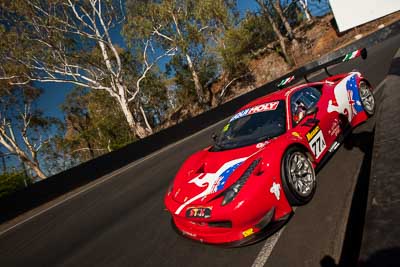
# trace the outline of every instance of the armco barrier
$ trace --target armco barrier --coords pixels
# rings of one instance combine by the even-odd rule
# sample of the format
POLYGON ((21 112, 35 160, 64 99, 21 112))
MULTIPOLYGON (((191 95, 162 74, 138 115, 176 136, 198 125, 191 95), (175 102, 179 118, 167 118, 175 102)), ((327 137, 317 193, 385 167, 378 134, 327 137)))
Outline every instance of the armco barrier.
POLYGON ((0 223, 4 222, 22 213, 49 201, 78 187, 88 183, 145 156, 192 134, 225 118, 234 112, 236 109, 254 99, 276 90, 276 84, 285 77, 302 73, 330 60, 338 56, 352 51, 361 47, 367 47, 396 35, 400 32, 400 21, 399 21, 368 36, 355 42, 348 46, 321 58, 269 83, 257 88, 222 105, 167 129, 163 130, 141 140, 128 145, 116 151, 109 153, 48 178, 10 196, 0 200, 0 223))
POLYGON ((372 162, 364 229, 360 257, 361 266, 400 266, 400 48, 392 61, 392 64, 388 75, 385 79, 382 95, 382 100, 377 114, 372 162))

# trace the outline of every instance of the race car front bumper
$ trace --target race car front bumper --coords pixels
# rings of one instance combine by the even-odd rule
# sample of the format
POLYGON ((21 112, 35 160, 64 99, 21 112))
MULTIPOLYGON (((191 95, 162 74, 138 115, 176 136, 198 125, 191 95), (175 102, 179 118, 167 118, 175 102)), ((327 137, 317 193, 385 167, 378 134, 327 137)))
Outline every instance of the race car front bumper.
POLYGON ((257 224, 239 228, 233 228, 232 223, 228 221, 212 222, 194 222, 182 217, 173 216, 171 222, 174 230, 178 233, 187 238, 204 243, 209 244, 218 245, 226 247, 234 247, 250 245, 268 237, 281 228, 291 217, 292 213, 289 213, 277 220, 273 220, 275 211, 274 207, 259 219, 257 224))

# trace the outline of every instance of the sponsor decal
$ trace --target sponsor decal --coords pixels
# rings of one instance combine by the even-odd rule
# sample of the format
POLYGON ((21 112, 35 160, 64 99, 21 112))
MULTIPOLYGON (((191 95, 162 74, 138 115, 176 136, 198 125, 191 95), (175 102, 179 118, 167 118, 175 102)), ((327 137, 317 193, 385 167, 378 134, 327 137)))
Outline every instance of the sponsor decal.
POLYGON ((282 87, 286 85, 292 81, 294 80, 295 76, 293 75, 289 77, 285 79, 284 79, 276 86, 281 87, 282 87))
POLYGON ((307 140, 309 140, 309 144, 312 151, 316 158, 318 159, 323 152, 326 148, 326 143, 322 132, 318 126, 310 132, 312 134, 308 135, 307 133, 307 140))
POLYGON ((209 218, 211 217, 211 213, 212 209, 211 207, 195 207, 191 208, 188 208, 186 211, 186 217, 195 218, 209 218))
POLYGON ((269 144, 269 141, 265 141, 265 142, 258 143, 256 146, 256 148, 260 149, 263 148, 268 144, 269 144))
POLYGON ((234 209, 238 209, 239 208, 243 205, 245 201, 243 200, 239 202, 238 203, 235 207, 234 209))
POLYGON ((275 102, 270 102, 262 104, 249 108, 246 109, 236 114, 231 118, 229 122, 231 122, 235 120, 246 116, 249 115, 261 112, 276 110, 279 104, 279 101, 273 101, 275 102))
POLYGON ((292 135, 295 137, 301 138, 301 135, 297 132, 292 132, 292 135))
POLYGON ((363 49, 360 49, 356 50, 345 55, 345 56, 342 61, 343 62, 353 59, 361 55, 361 50, 363 49))
POLYGON ((329 152, 332 152, 336 150, 340 145, 340 143, 336 141, 332 144, 332 145, 329 150, 329 152))
POLYGON ((329 100, 327 109, 328 113, 337 112, 346 116, 350 123, 354 117, 360 112, 363 111, 363 106, 362 108, 361 99, 358 90, 357 82, 356 78, 359 73, 355 73, 346 77, 340 82, 335 86, 334 93, 335 99, 329 100))
POLYGON ((192 236, 190 237, 195 237, 198 235, 196 234, 195 234, 182 230, 182 234, 185 235, 192 236))
POLYGON ((276 183, 274 181, 270 189, 270 193, 274 194, 277 200, 280 200, 280 189, 281 187, 279 183, 276 183))
POLYGON ((254 234, 254 229, 252 228, 250 228, 242 232, 243 237, 247 237, 253 234, 254 234))
POLYGON ((306 134, 307 141, 310 141, 318 132, 319 130, 320 132, 320 128, 318 125, 314 127, 311 131, 306 134))
POLYGON ((333 121, 329 131, 328 130, 328 134, 330 134, 330 136, 334 136, 337 137, 339 135, 340 131, 340 125, 339 120, 335 118, 334 121, 333 121))
POLYGON ((224 132, 228 131, 230 125, 228 122, 228 124, 224 126, 223 131, 224 132))

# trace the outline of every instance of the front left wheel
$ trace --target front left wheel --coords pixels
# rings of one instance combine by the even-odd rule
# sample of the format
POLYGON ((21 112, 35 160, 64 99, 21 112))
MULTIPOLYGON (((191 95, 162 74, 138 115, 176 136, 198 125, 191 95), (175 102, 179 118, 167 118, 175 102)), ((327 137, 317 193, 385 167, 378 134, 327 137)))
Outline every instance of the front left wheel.
POLYGON ((286 197, 291 205, 294 206, 303 205, 310 201, 314 194, 316 187, 316 178, 314 169, 312 164, 310 160, 306 154, 301 150, 295 147, 291 147, 286 153, 282 162, 282 181, 283 187, 286 197))
POLYGON ((361 100, 363 106, 365 111, 369 117, 373 116, 375 112, 375 99, 373 94, 372 89, 367 82, 362 80, 359 85, 359 89, 361 100))

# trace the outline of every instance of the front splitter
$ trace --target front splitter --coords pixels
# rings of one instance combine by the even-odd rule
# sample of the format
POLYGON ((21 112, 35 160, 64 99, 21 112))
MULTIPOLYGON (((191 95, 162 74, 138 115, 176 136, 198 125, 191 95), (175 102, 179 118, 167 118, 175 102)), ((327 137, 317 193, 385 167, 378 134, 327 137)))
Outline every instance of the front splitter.
POLYGON ((293 214, 292 212, 275 221, 273 221, 267 225, 258 232, 254 234, 236 241, 229 242, 223 243, 212 243, 195 239, 187 235, 178 228, 171 217, 171 224, 173 229, 180 235, 184 237, 189 240, 199 243, 216 246, 224 247, 229 248, 238 247, 242 247, 254 244, 266 239, 275 233, 279 230, 289 221, 293 214))

